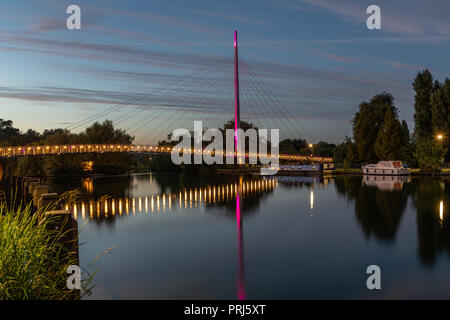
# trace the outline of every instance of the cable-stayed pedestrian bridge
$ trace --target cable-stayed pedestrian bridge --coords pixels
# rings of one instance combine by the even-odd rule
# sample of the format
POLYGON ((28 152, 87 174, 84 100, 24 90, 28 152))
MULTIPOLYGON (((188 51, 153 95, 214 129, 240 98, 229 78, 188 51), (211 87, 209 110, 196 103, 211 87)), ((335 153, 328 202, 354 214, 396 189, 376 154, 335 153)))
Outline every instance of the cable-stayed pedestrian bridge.
MULTIPOLYGON (((174 147, 166 146, 134 145, 112 144, 81 144, 79 145, 48 145, 22 146, 0 147, 0 157, 4 158, 15 157, 75 154, 104 153, 126 153, 147 155, 160 154, 169 154, 173 152, 196 154, 211 154, 211 152, 203 149, 182 149, 174 147)), ((294 154, 279 154, 279 160, 296 161, 304 161, 318 163, 328 163, 334 160, 328 157, 309 156, 294 154)), ((249 157, 259 157, 259 154, 248 153, 242 154, 234 152, 230 153, 219 151, 215 151, 218 155, 236 157, 240 156, 249 157)))
MULTIPOLYGON (((51 145, 8 146, 0 148, 0 157, 13 157, 94 153, 168 154, 173 151, 172 147, 162 146, 168 144, 166 139, 176 128, 190 128, 195 121, 201 121, 205 128, 224 128, 237 130, 247 126, 254 128, 278 129, 281 137, 290 138, 297 142, 303 137, 308 137, 309 149, 305 139, 302 146, 296 145, 286 149, 303 154, 280 154, 278 159, 319 163, 333 162, 332 158, 304 154, 313 154, 314 138, 300 122, 301 116, 293 114, 293 110, 299 107, 297 100, 291 107, 287 107, 275 98, 270 88, 278 83, 280 79, 271 79, 272 85, 267 86, 256 75, 253 68, 238 59, 237 31, 234 35, 234 63, 227 58, 216 61, 206 61, 200 70, 195 70, 188 74, 177 76, 166 84, 159 85, 144 93, 73 123, 64 128, 68 132, 75 132, 105 119, 110 119, 114 126, 134 139, 119 140, 114 136, 110 139, 103 139, 100 144, 75 144, 59 145, 63 143, 77 143, 75 141, 86 141, 90 143, 89 139, 81 140, 58 140, 51 145), (135 145, 116 144, 118 141, 126 141, 135 145)), ((209 152, 201 149, 185 149, 184 152, 195 154, 209 152)), ((208 151, 218 153, 224 156, 243 156, 235 152, 230 154, 219 151, 208 151)), ((262 74, 271 78, 264 65, 258 64, 262 74)), ((234 150, 238 150, 238 134, 234 135, 234 150)), ((290 95, 285 92, 282 96, 283 101, 289 101, 290 95)), ((262 157, 258 154, 247 154, 243 157, 262 157)), ((101 140, 92 138, 92 142, 101 140)))

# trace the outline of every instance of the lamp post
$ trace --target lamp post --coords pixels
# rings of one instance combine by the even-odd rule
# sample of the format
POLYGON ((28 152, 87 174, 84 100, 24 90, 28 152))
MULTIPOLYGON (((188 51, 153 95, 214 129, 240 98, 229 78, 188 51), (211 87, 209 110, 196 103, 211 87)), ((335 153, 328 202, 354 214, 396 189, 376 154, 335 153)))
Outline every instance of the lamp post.
POLYGON ((310 155, 312 158, 313 154, 313 149, 314 145, 313 144, 309 144, 308 146, 311 150, 311 153, 310 155))

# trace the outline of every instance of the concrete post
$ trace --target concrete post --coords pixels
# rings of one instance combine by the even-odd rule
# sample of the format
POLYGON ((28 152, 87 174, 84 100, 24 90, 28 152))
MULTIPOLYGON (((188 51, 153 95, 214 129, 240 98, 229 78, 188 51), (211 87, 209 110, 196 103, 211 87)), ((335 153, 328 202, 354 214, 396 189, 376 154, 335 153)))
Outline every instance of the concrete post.
POLYGON ((58 202, 59 198, 59 197, 57 193, 42 193, 37 203, 38 213, 41 218, 44 213, 45 208, 46 209, 53 210, 59 210, 61 206, 55 207, 53 206, 58 202))
POLYGON ((33 195, 33 205, 37 207, 38 205, 39 200, 40 200, 42 195, 44 194, 48 194, 48 187, 46 186, 37 186, 34 188, 33 195))
POLYGON ((29 189, 28 191, 30 195, 33 195, 34 189, 36 187, 42 184, 39 183, 41 182, 36 181, 35 182, 31 182, 29 185, 29 189))

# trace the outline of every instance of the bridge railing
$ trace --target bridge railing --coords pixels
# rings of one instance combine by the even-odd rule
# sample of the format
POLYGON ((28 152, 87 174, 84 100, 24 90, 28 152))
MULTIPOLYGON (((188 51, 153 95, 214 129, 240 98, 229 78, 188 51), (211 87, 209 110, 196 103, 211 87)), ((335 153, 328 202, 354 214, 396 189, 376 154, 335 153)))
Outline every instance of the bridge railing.
MULTIPOLYGON (((30 156, 39 155, 56 155, 63 154, 86 153, 109 153, 113 152, 142 153, 171 153, 174 147, 166 146, 136 145, 110 144, 83 144, 77 145, 73 144, 69 145, 44 145, 28 146, 0 147, 0 157, 30 156)), ((283 154, 279 155, 279 160, 298 161, 308 161, 326 163, 334 162, 332 158, 324 157, 299 155, 293 154, 283 154)), ((258 154, 249 153, 241 154, 236 152, 228 154, 222 151, 210 151, 211 154, 216 153, 223 156, 232 156, 236 157, 242 155, 247 158, 252 157, 262 157, 258 154)), ((206 154, 207 151, 200 149, 174 149, 178 152, 184 152, 192 154, 206 154)))

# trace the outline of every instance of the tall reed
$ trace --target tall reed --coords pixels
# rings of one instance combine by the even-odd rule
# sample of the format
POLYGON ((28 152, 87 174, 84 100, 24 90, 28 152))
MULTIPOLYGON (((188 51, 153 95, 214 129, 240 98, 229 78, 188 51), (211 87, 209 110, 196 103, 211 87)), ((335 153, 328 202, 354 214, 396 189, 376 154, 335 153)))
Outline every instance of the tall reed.
POLYGON ((69 275, 65 272, 70 264, 77 264, 77 258, 68 246, 61 241, 66 236, 62 228, 51 228, 57 221, 52 217, 40 220, 39 215, 33 213, 30 205, 24 206, 20 205, 12 209, 4 203, 0 205, 0 299, 24 300, 29 299, 69 299, 80 298, 79 290, 69 290, 65 284, 69 275))

